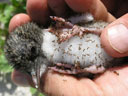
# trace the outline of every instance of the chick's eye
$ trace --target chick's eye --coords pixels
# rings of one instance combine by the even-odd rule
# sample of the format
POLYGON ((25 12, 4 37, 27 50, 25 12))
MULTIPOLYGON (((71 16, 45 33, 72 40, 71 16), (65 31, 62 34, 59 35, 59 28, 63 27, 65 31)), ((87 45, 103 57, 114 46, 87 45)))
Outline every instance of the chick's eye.
POLYGON ((38 55, 38 52, 36 47, 34 45, 33 48, 32 46, 30 50, 31 54, 29 58, 31 61, 34 61, 38 55))
POLYGON ((31 49, 31 52, 32 54, 36 54, 36 47, 33 46, 31 49))

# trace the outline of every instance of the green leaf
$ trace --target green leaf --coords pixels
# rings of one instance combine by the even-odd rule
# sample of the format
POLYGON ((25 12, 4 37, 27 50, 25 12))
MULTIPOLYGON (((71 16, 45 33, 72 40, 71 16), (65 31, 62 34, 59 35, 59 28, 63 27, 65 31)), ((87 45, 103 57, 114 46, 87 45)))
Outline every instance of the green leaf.
POLYGON ((3 51, 1 49, 0 51, 0 72, 2 72, 7 73, 12 72, 12 68, 8 63, 6 59, 3 51))
POLYGON ((31 87, 30 90, 30 91, 33 95, 36 94, 37 90, 37 89, 31 87))
POLYGON ((40 93, 39 96, 44 96, 44 95, 40 93))
POLYGON ((30 93, 31 92, 33 96, 46 96, 41 93, 36 89, 31 87, 30 89, 30 93))

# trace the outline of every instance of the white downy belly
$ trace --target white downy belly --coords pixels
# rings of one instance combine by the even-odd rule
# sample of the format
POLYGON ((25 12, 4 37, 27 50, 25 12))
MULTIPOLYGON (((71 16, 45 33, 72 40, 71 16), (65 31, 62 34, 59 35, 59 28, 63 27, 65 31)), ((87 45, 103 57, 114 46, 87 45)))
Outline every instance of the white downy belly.
POLYGON ((79 64, 84 68, 88 66, 96 65, 96 66, 100 65, 104 65, 104 63, 106 63, 112 60, 112 57, 108 56, 103 49, 104 48, 101 48, 100 40, 99 36, 91 33, 85 34, 81 39, 79 36, 75 36, 59 44, 57 41, 58 39, 55 35, 45 30, 44 32, 43 30, 43 40, 42 49, 44 53, 44 54, 48 59, 50 61, 54 63, 61 63, 74 65, 75 64, 79 64))

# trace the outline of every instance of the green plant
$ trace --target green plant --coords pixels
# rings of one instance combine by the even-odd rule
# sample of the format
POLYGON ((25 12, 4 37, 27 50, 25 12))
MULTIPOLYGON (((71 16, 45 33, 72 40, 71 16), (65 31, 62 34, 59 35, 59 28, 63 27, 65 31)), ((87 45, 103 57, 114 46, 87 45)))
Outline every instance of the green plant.
POLYGON ((45 96, 43 94, 38 91, 36 91, 38 90, 34 88, 30 88, 30 92, 34 95, 32 96, 45 96))

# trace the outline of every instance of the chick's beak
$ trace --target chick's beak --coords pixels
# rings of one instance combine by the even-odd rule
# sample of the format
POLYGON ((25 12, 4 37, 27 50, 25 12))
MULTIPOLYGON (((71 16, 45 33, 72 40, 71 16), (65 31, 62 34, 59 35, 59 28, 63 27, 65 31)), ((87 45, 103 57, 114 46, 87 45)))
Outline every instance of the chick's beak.
POLYGON ((46 60, 41 56, 37 57, 37 58, 34 63, 34 67, 32 69, 31 74, 33 82, 36 88, 39 88, 40 86, 40 80, 42 76, 43 74, 44 76, 44 74, 47 70, 47 68, 48 64, 46 63, 48 63, 47 60, 46 60))
POLYGON ((33 67, 31 74, 32 78, 35 88, 39 88, 40 82, 40 67, 37 65, 34 69, 33 67))

